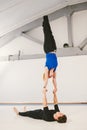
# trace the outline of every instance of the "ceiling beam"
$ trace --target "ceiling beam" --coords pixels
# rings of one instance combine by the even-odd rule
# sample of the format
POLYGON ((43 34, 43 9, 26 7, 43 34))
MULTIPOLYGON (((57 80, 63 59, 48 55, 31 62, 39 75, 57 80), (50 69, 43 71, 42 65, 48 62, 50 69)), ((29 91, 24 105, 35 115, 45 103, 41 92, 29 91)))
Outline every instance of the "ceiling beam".
POLYGON ((87 2, 82 2, 84 3, 80 3, 73 5, 71 5, 71 9, 75 12, 82 11, 83 10, 87 10, 87 2))
MULTIPOLYGON (((67 17, 68 25, 68 30, 69 36, 68 34, 68 39, 70 46, 69 48, 66 48, 58 49, 57 56, 67 56, 82 55, 87 55, 87 52, 83 50, 82 52, 81 50, 81 46, 83 46, 84 44, 84 42, 80 44, 80 47, 74 48, 76 47, 72 47, 73 45, 72 40, 72 36, 71 20, 71 14, 74 12, 85 10, 87 10, 87 2, 83 2, 85 3, 74 4, 76 5, 70 5, 61 9, 57 10, 54 12, 50 14, 48 14, 50 22, 51 21, 57 19, 63 16, 66 16, 67 17), (71 31, 71 32, 69 32, 69 28, 71 31)), ((0 47, 1 47, 8 43, 12 40, 16 38, 17 36, 22 35, 23 35, 28 38, 40 44, 42 44, 42 41, 40 41, 37 39, 31 37, 25 34, 26 33, 34 28, 41 26, 42 26, 42 20, 44 19, 40 18, 38 19, 37 19, 21 27, 10 32, 6 34, 1 37, 0 38, 0 47)), ((20 59, 25 59, 38 58, 42 58, 45 56, 42 54, 36 54, 38 55, 34 54, 36 55, 22 55, 21 54, 20 59)), ((14 56, 11 56, 12 59, 14 56)), ((8 61, 8 56, 7 59, 8 61)), ((16 59, 17 59, 17 58, 14 58, 16 59)), ((18 56, 15 56, 16 57, 18 56)))
MULTIPOLYGON (((29 55, 31 54, 27 55, 24 55, 20 53, 20 56, 19 53, 17 54, 5 56, 1 56, 0 59, 0 61, 9 61, 22 60, 35 59, 45 58, 45 54, 35 54, 29 55)), ((81 51, 78 47, 70 47, 68 48, 63 48, 57 49, 57 57, 73 56, 86 55, 87 55, 87 51, 85 50, 81 51)))
POLYGON ((67 18, 67 25, 68 37, 68 43, 70 47, 73 47, 73 43, 72 34, 72 13, 70 13, 66 16, 67 18))
POLYGON ((16 38, 16 37, 20 36, 21 32, 17 30, 13 31, 1 37, 0 38, 0 47, 4 46, 5 45, 16 38))
MULTIPOLYGON (((50 22, 51 21, 57 19, 61 17, 66 16, 67 13, 71 10, 71 12, 75 12, 85 10, 87 10, 87 2, 83 2, 85 3, 74 4, 76 5, 70 5, 65 7, 61 9, 59 9, 55 11, 52 13, 48 14, 50 22), (70 10, 69 9, 70 7, 70 10)), ((12 31, 13 32, 14 31, 27 32, 31 30, 40 26, 42 26, 42 19, 43 21, 42 17, 39 18, 29 23, 25 24, 25 25, 18 28, 12 31)), ((5 35, 0 35, 2 36, 6 35, 4 34, 5 35)))
POLYGON ((38 44, 43 45, 43 42, 40 40, 36 38, 29 35, 30 34, 27 35, 26 33, 22 33, 21 36, 22 36, 38 44))
MULTIPOLYGON (((73 5, 69 5, 61 9, 59 9, 55 11, 52 13, 48 14, 50 22, 51 21, 52 21, 61 17, 66 16, 69 14, 71 14, 79 11, 86 10, 87 10, 87 2, 83 2, 85 3, 81 3, 73 5)), ((27 32, 33 29, 39 27, 37 26, 42 26, 42 20, 44 19, 40 18, 32 22, 31 23, 31 27, 27 28, 28 29, 23 31, 26 32, 27 32), (34 23, 35 21, 35 25, 34 23)))
POLYGON ((84 48, 87 44, 87 39, 86 37, 78 47, 81 49, 79 50, 83 50, 84 48))

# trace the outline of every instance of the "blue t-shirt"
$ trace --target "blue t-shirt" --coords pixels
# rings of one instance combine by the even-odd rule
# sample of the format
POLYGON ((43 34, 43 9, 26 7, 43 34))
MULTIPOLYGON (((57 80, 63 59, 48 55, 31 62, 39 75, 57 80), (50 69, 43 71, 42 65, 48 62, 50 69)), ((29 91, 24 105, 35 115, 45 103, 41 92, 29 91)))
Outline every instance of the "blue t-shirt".
POLYGON ((47 53, 46 56, 46 61, 45 65, 49 70, 54 68, 54 72, 55 71, 58 65, 58 62, 57 57, 55 53, 47 53))

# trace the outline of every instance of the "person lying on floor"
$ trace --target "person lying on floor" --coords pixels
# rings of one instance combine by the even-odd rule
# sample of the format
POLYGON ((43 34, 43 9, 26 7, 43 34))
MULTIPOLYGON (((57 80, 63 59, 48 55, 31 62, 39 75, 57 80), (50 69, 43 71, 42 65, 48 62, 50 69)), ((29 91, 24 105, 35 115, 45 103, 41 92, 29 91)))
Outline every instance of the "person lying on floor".
POLYGON ((56 92, 57 91, 53 90, 53 97, 54 105, 54 109, 52 109, 50 110, 47 104, 47 100, 46 93, 47 95, 47 90, 44 86, 43 91, 43 109, 29 110, 30 111, 19 112, 17 108, 15 106, 14 108, 14 112, 18 115, 26 117, 34 118, 35 119, 39 119, 47 121, 56 121, 60 123, 66 123, 67 121, 67 116, 65 114, 61 113, 58 106, 58 102, 56 94, 56 92))

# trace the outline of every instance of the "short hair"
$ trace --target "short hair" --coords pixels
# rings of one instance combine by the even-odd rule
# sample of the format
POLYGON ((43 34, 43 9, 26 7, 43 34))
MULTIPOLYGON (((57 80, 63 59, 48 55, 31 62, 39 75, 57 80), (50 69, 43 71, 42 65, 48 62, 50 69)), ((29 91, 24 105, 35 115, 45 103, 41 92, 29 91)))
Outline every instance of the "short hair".
POLYGON ((66 123, 67 121, 67 117, 68 116, 64 115, 63 116, 58 118, 57 122, 62 123, 66 123))

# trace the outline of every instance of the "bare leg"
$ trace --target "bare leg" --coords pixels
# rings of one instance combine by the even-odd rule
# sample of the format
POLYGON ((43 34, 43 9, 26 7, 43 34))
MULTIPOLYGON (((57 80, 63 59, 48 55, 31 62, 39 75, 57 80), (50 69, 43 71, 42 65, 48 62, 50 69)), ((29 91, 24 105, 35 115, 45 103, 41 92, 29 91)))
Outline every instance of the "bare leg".
POLYGON ((19 112, 15 106, 13 109, 16 114, 17 114, 18 116, 19 112))

